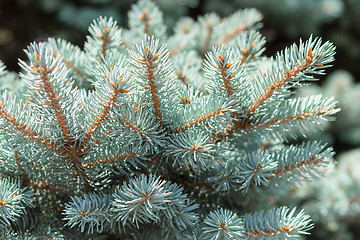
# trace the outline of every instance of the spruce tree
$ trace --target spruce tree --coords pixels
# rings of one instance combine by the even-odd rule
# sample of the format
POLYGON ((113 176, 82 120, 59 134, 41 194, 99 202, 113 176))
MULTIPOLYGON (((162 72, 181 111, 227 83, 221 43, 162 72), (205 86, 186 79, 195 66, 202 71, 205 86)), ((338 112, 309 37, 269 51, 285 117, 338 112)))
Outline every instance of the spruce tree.
POLYGON ((241 10, 223 19, 212 12, 196 20, 189 18, 180 19, 170 36, 162 20, 162 13, 152 2, 143 0, 133 6, 129 14, 129 28, 119 28, 112 18, 100 17, 92 23, 83 49, 61 39, 50 38, 45 42, 33 42, 25 51, 28 60, 18 60, 22 70, 18 80, 1 65, 0 76, 2 82, 12 79, 24 83, 23 88, 3 89, 0 96, 0 152, 1 156, 0 181, 0 235, 7 239, 286 239, 309 233, 313 225, 309 216, 301 209, 290 209, 284 206, 254 211, 249 207, 253 198, 261 198, 260 191, 281 191, 289 185, 318 177, 322 169, 332 162, 333 149, 318 141, 290 144, 298 136, 307 134, 321 120, 331 120, 338 110, 333 99, 320 96, 295 97, 291 94, 298 88, 309 84, 332 63, 335 49, 332 43, 311 36, 308 40, 294 44, 270 58, 263 56, 265 39, 258 31, 262 15, 254 9, 241 10))

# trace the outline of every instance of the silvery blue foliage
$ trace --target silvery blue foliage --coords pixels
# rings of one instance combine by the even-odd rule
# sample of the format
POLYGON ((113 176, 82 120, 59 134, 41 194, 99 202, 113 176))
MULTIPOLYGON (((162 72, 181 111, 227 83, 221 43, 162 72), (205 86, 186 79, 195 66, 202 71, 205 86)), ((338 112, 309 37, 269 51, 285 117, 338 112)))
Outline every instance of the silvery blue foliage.
MULTIPOLYGON (((241 201, 231 201, 241 196, 237 193, 242 190, 244 200, 249 189, 280 191, 283 187, 299 180, 309 180, 320 175, 319 167, 326 167, 333 152, 332 148, 316 141, 295 145, 283 145, 284 141, 307 134, 311 125, 321 120, 331 120, 338 111, 332 98, 317 96, 291 99, 291 88, 307 85, 309 80, 313 81, 332 63, 335 48, 332 44, 313 37, 287 48, 272 58, 263 57, 265 39, 256 31, 260 27, 261 14, 254 9, 245 9, 223 19, 214 14, 208 14, 196 20, 184 19, 177 24, 175 34, 168 37, 159 7, 149 1, 140 1, 129 12, 130 29, 120 28, 112 18, 100 17, 92 23, 83 50, 63 40, 50 39, 46 42, 32 43, 25 51, 28 60, 19 60, 22 70, 20 77, 25 84, 25 93, 19 101, 12 91, 5 90, 0 93, 0 126, 1 178, 15 178, 24 185, 36 190, 36 204, 45 208, 41 214, 55 216, 48 226, 58 226, 66 237, 76 233, 84 238, 111 236, 126 239, 137 237, 149 238, 156 234, 163 239, 238 239, 289 238, 299 234, 306 234, 313 226, 307 214, 283 207, 248 214, 241 201)), ((0 205, 15 209, 21 209, 21 202, 4 203, 14 195, 5 191, 0 205)), ((14 216, 27 222, 32 221, 29 214, 22 218, 16 210, 14 216)), ((1 226, 7 231, 9 220, 3 220, 1 226)), ((6 75, 5 68, 0 66, 0 76, 6 75)))

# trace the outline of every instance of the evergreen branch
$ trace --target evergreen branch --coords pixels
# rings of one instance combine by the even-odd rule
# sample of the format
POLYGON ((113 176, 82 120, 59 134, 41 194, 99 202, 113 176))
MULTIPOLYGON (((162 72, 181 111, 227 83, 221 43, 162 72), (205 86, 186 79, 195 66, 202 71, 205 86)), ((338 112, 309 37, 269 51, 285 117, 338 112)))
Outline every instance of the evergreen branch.
POLYGON ((279 176, 288 172, 289 172, 300 169, 304 169, 308 167, 310 165, 319 165, 324 159, 324 157, 320 157, 315 154, 310 158, 308 159, 304 159, 294 165, 287 166, 282 169, 279 169, 275 171, 273 176, 270 176, 266 178, 268 179, 279 176))
POLYGON ((68 42, 62 39, 58 39, 56 40, 53 38, 49 38, 48 41, 54 52, 54 58, 56 58, 58 54, 61 54, 62 56, 63 61, 69 69, 73 69, 73 73, 74 72, 83 79, 87 79, 88 77, 80 68, 81 66, 82 68, 85 60, 85 54, 79 47, 75 46, 68 42))
POLYGON ((84 167, 91 166, 95 166, 99 164, 107 163, 112 162, 116 162, 116 161, 128 158, 130 158, 134 157, 138 155, 138 153, 130 151, 128 154, 124 154, 117 156, 109 158, 99 160, 95 162, 86 164, 83 164, 84 167))
MULTIPOLYGON (((160 222, 162 216, 164 216, 170 219, 174 218, 176 214, 175 210, 178 212, 185 208, 189 207, 187 198, 186 194, 182 194, 182 188, 176 185, 154 177, 153 175, 148 176, 142 175, 140 177, 130 180, 129 183, 125 183, 121 188, 115 189, 113 205, 112 211, 117 211, 116 219, 117 221, 121 220, 124 226, 128 220, 134 223, 139 229, 139 223, 156 222, 160 222)), ((194 214, 189 211, 181 213, 184 214, 182 218, 177 218, 180 227, 184 224, 191 223, 184 219, 192 219, 190 215, 194 214)), ((190 207, 191 212, 197 207, 190 207)))
MULTIPOLYGON (((1 178, 0 181, 0 225, 10 225, 10 223, 16 220, 16 218, 24 214, 26 210, 24 210, 26 206, 33 206, 32 201, 33 193, 24 189, 20 188, 20 183, 17 181, 9 179, 1 178)), ((4 226, 0 226, 0 230, 1 228, 4 226)))
POLYGON ((170 95, 174 92, 174 73, 171 68, 171 64, 168 58, 168 52, 165 48, 165 45, 159 46, 159 41, 151 37, 146 37, 142 43, 136 45, 137 51, 132 51, 130 52, 132 59, 133 71, 139 78, 139 83, 150 96, 153 107, 156 120, 162 127, 164 125, 163 117, 164 106, 161 102, 167 102, 171 99, 170 95), (165 97, 169 95, 169 99, 165 97))
POLYGON ((244 233, 245 239, 256 239, 273 238, 277 239, 281 238, 296 237, 300 234, 309 234, 308 231, 313 228, 313 224, 311 224, 311 220, 309 215, 305 215, 304 210, 300 211, 296 216, 295 213, 296 208, 290 211, 287 207, 282 207, 277 209, 275 208, 265 212, 264 211, 243 215, 244 233))
POLYGON ((222 33, 216 42, 215 46, 216 45, 227 43, 237 36, 242 34, 244 30, 257 28, 258 23, 261 21, 262 17, 258 11, 254 9, 244 9, 244 10, 236 12, 228 17, 223 19, 221 23, 216 27, 222 33))
MULTIPOLYGON (((255 82, 255 83, 267 88, 259 90, 260 89, 255 89, 255 91, 262 92, 259 96, 256 96, 247 113, 247 120, 251 117, 255 111, 261 107, 264 103, 266 101, 272 98, 274 94, 284 90, 291 86, 290 84, 296 85, 301 81, 314 79, 310 74, 323 74, 323 69, 329 66, 327 64, 333 61, 334 49, 333 45, 326 41, 323 45, 320 39, 313 40, 311 36, 308 41, 304 43, 300 42, 299 46, 294 45, 277 55, 271 68, 268 69, 266 73, 261 74, 255 82)), ((254 88, 259 88, 259 86, 254 86, 254 88)))
POLYGON ((214 48, 207 53, 204 66, 203 68, 206 76, 210 81, 208 88, 208 90, 211 94, 223 96, 225 92, 227 98, 233 100, 233 104, 230 108, 237 109, 239 113, 244 111, 243 110, 239 111, 243 103, 243 99, 248 94, 246 88, 247 87, 245 82, 243 79, 243 73, 240 68, 240 60, 239 56, 235 55, 233 48, 228 48, 223 45, 214 48))
POLYGON ((102 63, 103 59, 104 58, 106 57, 106 53, 109 43, 109 33, 112 29, 109 30, 109 29, 105 27, 105 28, 102 29, 102 34, 96 36, 102 40, 101 53, 100 59, 100 63, 102 63))
POLYGON ((290 179, 294 179, 300 182, 299 178, 310 181, 310 177, 315 178, 322 174, 319 169, 328 165, 330 161, 328 159, 334 155, 332 148, 326 148, 318 142, 310 142, 297 146, 293 146, 285 147, 281 150, 266 150, 260 149, 249 154, 245 157, 240 158, 240 160, 234 160, 219 162, 219 166, 215 168, 216 173, 206 179, 212 185, 196 184, 200 187, 203 188, 227 191, 231 189, 242 189, 246 192, 251 184, 257 187, 263 185, 267 186, 271 184, 278 187, 282 183, 288 183, 290 179))
POLYGON ((242 239, 243 235, 243 224, 240 218, 233 212, 229 210, 221 208, 222 209, 213 211, 206 217, 204 221, 205 225, 202 229, 202 239, 242 239))
MULTIPOLYGON (((319 95, 302 98, 295 98, 275 103, 277 109, 273 112, 265 112, 261 113, 254 118, 253 122, 243 123, 242 128, 243 133, 254 131, 258 131, 262 128, 275 128, 286 129, 294 126, 304 135, 307 128, 311 128, 309 124, 315 122, 315 119, 332 120, 332 116, 340 110, 335 106, 336 102, 332 98, 324 99, 319 95)), ((292 136, 295 136, 296 131, 292 131, 292 136)))
MULTIPOLYGON (((106 128, 108 120, 110 119, 110 113, 115 111, 115 107, 119 107, 122 102, 126 100, 128 93, 134 89, 133 84, 129 81, 130 77, 128 73, 124 70, 128 67, 125 58, 121 55, 117 53, 109 53, 106 59, 104 57, 104 62, 100 64, 96 70, 98 74, 94 80, 95 91, 90 93, 89 94, 84 102, 84 106, 88 117, 86 120, 88 126, 86 131, 83 136, 82 145, 85 145, 92 136, 96 144, 100 144, 100 139, 103 139, 103 135, 97 136, 93 136, 94 134, 100 127, 106 128)), ((113 132, 114 128, 105 130, 106 134, 113 132)), ((123 113, 118 112, 120 116, 123 113)))
POLYGON ((93 193, 83 195, 83 198, 77 197, 71 197, 71 202, 66 204, 64 212, 65 217, 64 220, 69 220, 65 225, 72 227, 79 224, 81 232, 84 232, 86 226, 88 228, 88 232, 93 233, 95 228, 96 232, 103 231, 108 226, 113 219, 116 213, 110 209, 112 205, 113 197, 111 194, 102 194, 100 195, 93 193))
POLYGON ((16 163, 19 170, 20 171, 24 181, 23 184, 26 186, 31 186, 37 189, 41 189, 44 190, 49 193, 52 192, 56 192, 68 195, 70 194, 64 189, 59 188, 61 187, 56 186, 52 186, 48 183, 49 181, 48 177, 44 182, 31 180, 30 177, 25 171, 20 162, 20 159, 17 152, 15 152, 14 158, 16 159, 16 163))
POLYGON ((144 33, 149 36, 151 36, 150 30, 149 27, 149 21, 151 18, 151 16, 149 16, 147 11, 144 11, 143 14, 139 15, 138 18, 143 22, 144 28, 144 33))
POLYGON ((223 115, 226 110, 222 107, 219 107, 218 109, 212 112, 204 114, 196 119, 194 119, 184 124, 177 128, 176 127, 175 133, 177 133, 181 131, 184 131, 190 127, 191 127, 200 123, 205 122, 209 119, 216 116, 223 115))
POLYGON ((150 53, 148 48, 146 48, 146 53, 145 58, 138 58, 137 60, 146 62, 147 73, 146 74, 149 85, 153 103, 155 113, 154 113, 156 117, 158 122, 161 122, 162 118, 162 114, 160 108, 161 106, 159 96, 158 89, 155 83, 154 70, 156 66, 157 65, 153 62, 159 57, 159 53, 155 54, 150 53))
MULTIPOLYGON (((59 126, 61 130, 65 141, 70 144, 74 138, 70 133, 68 121, 66 117, 65 113, 60 104, 58 98, 60 97, 55 93, 55 89, 52 86, 49 75, 55 68, 55 66, 49 69, 48 66, 45 65, 41 66, 37 66, 39 67, 31 66, 29 67, 31 68, 40 74, 40 78, 43 84, 38 87, 43 87, 44 90, 50 102, 49 102, 53 110, 56 117, 57 117, 59 126)), ((40 56, 41 55, 36 56, 39 62, 41 61, 40 56)))
MULTIPOLYGON (((133 5, 129 13, 129 23, 131 39, 129 39, 129 42, 134 42, 134 37, 137 39, 143 38, 144 34, 147 36, 154 36, 160 39, 166 39, 166 27, 163 22, 162 12, 160 11, 159 7, 154 4, 153 2, 145 0, 141 0, 137 2, 139 3, 133 5), (136 36, 133 35, 136 34, 136 36)), ((125 33, 125 38, 127 37, 125 33)))
POLYGON ((228 97, 232 96, 234 95, 233 91, 238 89, 233 88, 231 85, 230 80, 236 75, 228 75, 227 72, 229 68, 230 68, 232 64, 230 63, 226 63, 225 65, 224 58, 224 57, 220 55, 218 55, 218 57, 219 65, 217 66, 220 70, 222 79, 224 83, 224 87, 227 93, 228 97))
POLYGON ((278 125, 291 122, 291 121, 304 120, 310 117, 317 116, 321 116, 326 114, 335 109, 319 109, 319 111, 315 112, 309 111, 311 112, 304 113, 300 115, 296 115, 290 116, 284 119, 274 119, 270 121, 265 123, 247 124, 245 127, 245 129, 254 128, 265 127, 274 125, 278 125))
POLYGON ((255 59, 261 56, 265 49, 264 46, 266 42, 264 37, 259 33, 255 31, 245 31, 241 34, 240 34, 236 42, 236 44, 234 44, 235 54, 241 56, 240 60, 239 65, 242 65, 253 59, 255 59))
POLYGON ((301 72, 307 69, 310 65, 314 63, 313 61, 315 56, 314 55, 311 48, 309 48, 307 54, 307 55, 304 61, 297 64, 293 69, 287 70, 282 79, 278 80, 267 89, 265 91, 259 98, 259 99, 255 100, 253 104, 249 109, 247 113, 247 118, 250 118, 253 112, 257 109, 268 99, 274 94, 276 90, 284 86, 289 82, 301 72))
POLYGON ((298 177, 309 181, 309 177, 316 177, 322 174, 316 170, 329 164, 328 159, 334 154, 331 148, 325 148, 325 146, 317 142, 310 142, 297 146, 290 146, 278 151, 268 150, 263 151, 259 150, 248 155, 247 158, 241 159, 233 176, 235 177, 239 187, 247 191, 251 183, 256 187, 262 185, 269 185, 272 179, 278 186, 280 182, 288 182, 290 178, 298 180, 298 177))
POLYGON ((177 69, 179 70, 176 71, 177 77, 184 85, 188 87, 189 84, 188 83, 186 79, 186 74, 183 74, 181 70, 177 69))
MULTIPOLYGON (((113 18, 100 17, 99 19, 93 21, 93 22, 89 28, 90 36, 87 36, 87 40, 84 47, 86 53, 90 58, 87 60, 93 63, 98 62, 103 64, 103 59, 107 58, 107 51, 119 51, 122 42, 121 37, 121 30, 117 27, 117 22, 113 20, 113 18)), ((94 69, 88 69, 89 73, 94 69)))
POLYGON ((209 137, 205 134, 196 131, 192 132, 185 131, 180 133, 171 135, 168 146, 165 150, 164 154, 169 157, 171 156, 175 158, 173 164, 174 166, 178 161, 179 164, 189 168, 189 166, 195 170, 198 166, 204 168, 209 167, 209 160, 213 159, 214 156, 216 156, 214 145, 209 142, 209 137))
POLYGON ((65 224, 71 227, 79 225, 82 233, 87 226, 89 232, 93 232, 95 227, 98 232, 113 226, 115 221, 121 220, 122 225, 125 226, 128 220, 134 223, 139 227, 138 223, 142 223, 150 221, 160 222, 160 217, 166 217, 167 220, 162 219, 162 225, 171 222, 171 227, 175 229, 185 229, 190 226, 193 226, 198 217, 193 212, 199 205, 193 204, 176 184, 171 184, 154 177, 150 175, 149 178, 142 174, 139 178, 131 179, 129 183, 125 183, 121 188, 117 188, 113 194, 85 194, 82 198, 78 197, 72 197, 71 202, 66 204, 64 212, 65 218, 63 219, 69 221, 65 224))
POLYGON ((71 134, 70 127, 72 127, 71 123, 68 118, 72 118, 74 114, 78 111, 74 105, 70 105, 72 101, 76 100, 77 94, 77 89, 72 89, 72 81, 67 85, 65 79, 68 73, 68 70, 62 60, 62 56, 59 55, 55 58, 54 58, 52 49, 48 43, 40 43, 36 44, 32 44, 27 50, 26 53, 30 61, 29 65, 23 61, 20 61, 21 66, 28 74, 22 74, 29 88, 33 91, 34 96, 34 104, 43 111, 50 111, 52 116, 47 120, 47 124, 52 126, 56 123, 60 130, 59 136, 62 140, 64 144, 71 144, 75 137, 71 134))
POLYGON ((292 146, 283 149, 279 151, 272 152, 272 158, 278 160, 277 169, 274 171, 272 176, 268 176, 267 179, 270 179, 276 177, 280 177, 286 180, 291 177, 297 179, 298 176, 308 181, 309 176, 314 177, 322 174, 316 170, 319 168, 327 166, 330 162, 328 159, 332 157, 334 153, 332 148, 325 148, 326 145, 322 145, 318 142, 309 142, 305 144, 298 146, 292 146))
POLYGON ((166 191, 168 190, 164 187, 165 181, 160 181, 160 178, 156 178, 153 176, 149 176, 149 180, 146 175, 141 175, 141 177, 130 181, 129 183, 125 183, 121 189, 117 189, 114 195, 114 206, 113 211, 117 211, 118 213, 116 217, 117 221, 121 219, 124 225, 129 220, 135 223, 138 228, 138 223, 153 221, 160 221, 159 210, 166 210, 165 203, 171 201, 170 197, 171 193, 166 191))
POLYGON ((55 151, 62 153, 64 153, 64 150, 55 145, 54 143, 47 139, 45 137, 31 129, 24 123, 17 121, 14 117, 9 114, 8 113, 3 106, 3 101, 1 101, 0 106, 0 116, 2 116, 4 120, 5 119, 7 123, 12 123, 10 124, 22 133, 23 134, 28 135, 29 140, 30 139, 35 139, 41 143, 49 147, 55 151))
POLYGON ((211 51, 207 53, 204 66, 205 76, 211 80, 211 84, 209 84, 209 92, 215 95, 224 96, 224 92, 228 99, 232 101, 232 103, 229 107, 232 111, 231 118, 232 118, 231 122, 227 124, 221 129, 217 129, 214 133, 216 137, 214 137, 214 143, 226 138, 226 131, 229 131, 239 120, 243 114, 243 100, 245 100, 247 94, 246 85, 242 79, 242 73, 239 68, 241 59, 237 56, 235 56, 233 48, 227 48, 223 45, 215 47, 211 51))
MULTIPOLYGON (((110 84, 113 88, 112 94, 111 94, 109 99, 104 105, 103 110, 101 110, 101 112, 100 116, 97 117, 97 121, 96 119, 89 128, 84 135, 82 142, 85 143, 89 140, 92 135, 96 130, 103 122, 108 114, 109 114, 110 110, 114 104, 120 92, 121 93, 127 93, 128 91, 129 90, 119 88, 113 84, 111 81, 110 84)), ((121 77, 118 81, 119 84, 122 80, 121 77)))
POLYGON ((245 26, 242 24, 241 24, 237 26, 233 31, 228 33, 220 38, 216 43, 216 45, 221 44, 228 42, 228 41, 236 36, 245 29, 245 26))

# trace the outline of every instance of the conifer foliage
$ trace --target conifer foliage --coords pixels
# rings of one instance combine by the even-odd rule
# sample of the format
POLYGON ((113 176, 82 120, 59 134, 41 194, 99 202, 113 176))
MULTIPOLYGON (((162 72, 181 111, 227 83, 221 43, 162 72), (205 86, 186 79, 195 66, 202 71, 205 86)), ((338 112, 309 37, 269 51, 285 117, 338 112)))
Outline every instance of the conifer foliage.
MULTIPOLYGON (((50 38, 47 42, 34 42, 25 50, 28 60, 20 60, 21 72, 19 76, 25 87, 19 90, 1 90, 0 101, 0 152, 1 156, 0 177, 0 231, 5 238, 66 239, 285 239, 308 233, 313 226, 309 214, 282 206, 250 212, 245 203, 250 189, 280 191, 289 184, 321 176, 321 169, 329 164, 334 151, 323 143, 312 141, 292 146, 288 141, 309 132, 319 120, 332 120, 337 110, 334 99, 317 96, 294 98, 291 93, 295 87, 305 86, 333 62, 334 48, 332 44, 313 37, 287 48, 272 58, 263 57, 265 38, 256 30, 260 27, 261 14, 253 9, 241 10, 222 20, 214 14, 207 14, 196 21, 189 18, 180 19, 170 37, 163 22, 161 12, 152 2, 143 0, 134 5, 129 15, 130 29, 120 28, 112 18, 101 17, 93 21, 83 50, 61 39, 50 38)), ((1 64, 0 76, 4 81, 12 76, 1 64)))

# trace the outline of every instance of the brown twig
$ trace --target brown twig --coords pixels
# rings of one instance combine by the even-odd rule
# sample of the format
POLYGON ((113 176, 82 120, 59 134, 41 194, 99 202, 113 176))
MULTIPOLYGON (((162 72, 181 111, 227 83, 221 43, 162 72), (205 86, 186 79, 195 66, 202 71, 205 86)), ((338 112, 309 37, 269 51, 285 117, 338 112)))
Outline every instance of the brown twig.
POLYGON ((268 236, 280 233, 285 233, 290 232, 294 230, 295 229, 290 226, 285 226, 285 227, 277 229, 269 230, 262 230, 251 232, 253 231, 246 231, 243 234, 248 237, 255 237, 268 236))
POLYGON ((128 154, 125 154, 110 158, 102 159, 92 163, 86 164, 83 165, 86 166, 94 166, 102 163, 115 162, 119 160, 127 158, 136 156, 138 154, 135 152, 130 151, 128 154))
POLYGON ((202 117, 198 117, 198 118, 188 122, 183 125, 179 127, 175 130, 175 134, 177 132, 183 131, 192 126, 200 123, 206 121, 206 120, 211 118, 212 117, 220 115, 223 115, 224 111, 224 110, 221 106, 219 109, 207 114, 203 115, 202 117))
POLYGON ((45 65, 41 67, 35 67, 31 66, 30 69, 31 68, 36 71, 40 74, 40 78, 42 82, 42 85, 36 87, 43 87, 43 88, 48 99, 51 107, 52 108, 54 113, 58 120, 58 123, 65 141, 65 142, 70 143, 74 138, 70 133, 68 121, 65 114, 64 110, 62 109, 58 99, 59 99, 59 96, 55 93, 55 89, 52 86, 49 75, 55 68, 57 66, 55 66, 50 69, 45 65))
POLYGON ((226 43, 227 42, 238 35, 241 32, 246 28, 241 24, 242 25, 237 26, 233 31, 226 34, 220 39, 216 42, 216 45, 223 43, 226 43))
MULTIPOLYGON (((89 140, 92 135, 101 124, 106 118, 106 117, 109 113, 111 108, 116 100, 120 92, 121 93, 127 93, 130 91, 126 89, 122 89, 118 88, 112 82, 109 84, 111 84, 113 88, 113 92, 110 96, 109 100, 104 104, 104 109, 99 113, 101 113, 95 121, 89 128, 85 134, 82 141, 84 145, 88 140, 89 140)), ((118 78, 118 83, 119 83, 123 80, 121 77, 119 80, 118 78)))
POLYGON ((146 66, 146 75, 147 79, 150 89, 151 97, 153 104, 154 110, 155 110, 154 114, 156 118, 156 121, 160 123, 161 126, 162 124, 162 118, 161 105, 159 96, 158 92, 158 88, 156 85, 154 73, 154 69, 155 69, 157 65, 154 61, 155 60, 159 57, 159 53, 155 54, 152 58, 151 55, 150 51, 147 47, 146 49, 146 53, 144 58, 139 58, 136 60, 140 61, 145 62, 146 66))

